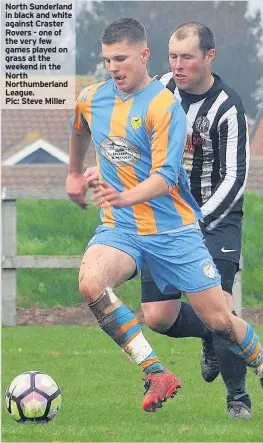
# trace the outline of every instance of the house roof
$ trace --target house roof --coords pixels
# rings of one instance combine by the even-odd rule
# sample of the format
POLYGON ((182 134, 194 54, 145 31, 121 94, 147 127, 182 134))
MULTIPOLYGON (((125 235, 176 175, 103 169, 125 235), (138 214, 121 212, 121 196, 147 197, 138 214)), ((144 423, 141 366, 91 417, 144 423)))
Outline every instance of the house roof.
POLYGON ((43 189, 48 188, 64 187, 67 173, 67 166, 54 164, 48 165, 39 164, 35 165, 29 164, 30 165, 22 164, 21 165, 7 166, 2 167, 2 186, 13 188, 32 188, 34 189, 39 188, 43 189))
POLYGON ((68 127, 68 123, 69 119, 72 114, 72 110, 21 110, 2 110, 1 120, 2 118, 2 155, 6 157, 13 155, 21 149, 21 146, 25 147, 25 143, 30 144, 38 138, 40 138, 46 141, 65 152, 68 152, 68 136, 69 132, 68 127))
POLYGON ((3 166, 10 166, 16 164, 31 154, 41 149, 46 151, 51 157, 55 157, 63 163, 68 164, 68 153, 64 152, 64 150, 58 148, 52 145, 39 137, 39 133, 35 132, 29 134, 25 137, 20 142, 13 146, 10 150, 6 150, 2 155, 2 162, 3 166))

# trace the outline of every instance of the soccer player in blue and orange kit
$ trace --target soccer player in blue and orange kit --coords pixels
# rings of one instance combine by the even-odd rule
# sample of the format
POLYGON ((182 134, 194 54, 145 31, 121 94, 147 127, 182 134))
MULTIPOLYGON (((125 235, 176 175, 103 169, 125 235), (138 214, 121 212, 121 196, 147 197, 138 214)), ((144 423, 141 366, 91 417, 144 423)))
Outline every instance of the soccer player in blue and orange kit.
POLYGON ((198 221, 201 216, 200 209, 191 195, 186 174, 182 166, 182 157, 186 135, 186 117, 180 104, 170 92, 155 79, 150 78, 147 71, 147 62, 150 56, 144 27, 134 19, 120 19, 107 26, 101 37, 103 60, 113 79, 86 88, 80 93, 71 122, 70 159, 66 188, 69 197, 82 207, 86 207, 85 195, 87 187, 83 171, 83 162, 91 135, 96 150, 100 181, 93 194, 94 203, 101 207, 101 224, 90 241, 81 263, 79 278, 80 292, 87 300, 102 329, 139 365, 146 375, 146 392, 142 407, 147 411, 154 411, 168 398, 173 396, 181 385, 178 378, 166 371, 144 336, 133 314, 114 294, 113 289, 140 271, 144 259, 153 275, 156 283, 163 293, 173 293, 175 289, 182 291, 207 326, 227 340, 233 352, 237 353, 261 375, 263 364, 263 350, 251 326, 231 313, 225 301, 220 284, 220 277, 208 251, 204 244, 198 221))

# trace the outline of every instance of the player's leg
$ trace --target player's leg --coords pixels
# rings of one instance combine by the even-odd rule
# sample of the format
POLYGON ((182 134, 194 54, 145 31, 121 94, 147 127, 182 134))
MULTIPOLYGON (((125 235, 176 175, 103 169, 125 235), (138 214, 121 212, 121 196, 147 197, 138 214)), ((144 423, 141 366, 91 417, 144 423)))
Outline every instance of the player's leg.
POLYGON ((162 236, 162 239, 156 239, 147 238, 148 248, 146 252, 146 259, 158 286, 163 293, 171 293, 175 287, 185 293, 197 314, 208 328, 217 334, 228 343, 231 351, 241 356, 245 361, 247 365, 253 367, 263 386, 263 349, 251 325, 232 314, 228 307, 220 284, 220 276, 204 243, 203 237, 200 231, 196 229, 191 229, 162 236))
MULTIPOLYGON (((219 336, 212 335, 208 341, 205 337, 202 341, 201 360, 201 370, 202 376, 205 381, 209 383, 215 380, 218 375, 220 371, 220 367, 218 359, 219 356, 221 362, 220 354, 223 353, 225 356, 226 345, 223 352, 222 347, 223 343, 219 336), (217 351, 215 353, 215 346, 217 351)), ((214 262, 221 277, 221 284, 226 301, 229 308, 234 314, 233 309, 233 303, 231 295, 234 279, 238 265, 233 262, 231 262, 224 260, 220 260, 214 259, 214 262)), ((243 376, 246 374, 246 366, 243 360, 236 356, 235 359, 240 362, 240 369, 243 376)), ((228 351, 230 355, 234 358, 232 353, 228 351)), ((210 246, 212 243, 210 239, 210 246)))
MULTIPOLYGON (((228 413, 231 418, 251 418, 251 401, 246 389, 245 377, 246 373, 246 366, 243 359, 231 352, 226 344, 221 338, 214 334, 204 325, 196 314, 191 305, 180 301, 181 294, 166 295, 162 294, 155 282, 146 263, 142 268, 141 275, 142 297, 142 306, 145 323, 153 330, 157 332, 174 338, 191 337, 199 337, 203 339, 203 350, 201 358, 201 366, 203 378, 207 381, 211 381, 215 379, 220 371, 227 389, 227 405, 228 413)), ((222 265, 219 259, 219 263, 215 262, 221 276, 222 281, 222 285, 224 289, 232 290, 234 277, 236 270, 233 262, 224 261, 226 266, 222 265)), ((228 293, 228 305, 231 310, 232 302, 232 296, 228 293)), ((223 295, 227 296, 225 290, 223 295)))
POLYGON ((198 315, 211 331, 217 334, 228 344, 231 351, 243 358, 247 365, 254 368, 263 388, 263 349, 258 337, 255 333, 253 327, 248 323, 242 319, 232 314, 226 303, 221 286, 217 286, 194 293, 185 292, 186 296, 198 315))
POLYGON ((201 321, 194 311, 192 307, 189 303, 181 302, 181 293, 178 291, 173 294, 163 294, 158 287, 153 278, 150 270, 146 263, 144 263, 141 273, 141 300, 145 323, 154 331, 167 336, 175 338, 192 337, 197 337, 212 341, 211 332, 201 321))
MULTIPOLYGON (((225 384, 227 388, 227 404, 230 417, 235 418, 251 418, 251 402, 246 390, 246 366, 243 360, 231 353, 219 337, 213 334, 213 343, 203 340, 201 360, 201 369, 203 377, 206 381, 210 382, 214 380, 220 371, 225 384)), ((233 310, 233 301, 232 292, 235 275, 238 270, 241 251, 242 237, 242 220, 238 214, 233 213, 211 231, 208 232, 203 229, 203 233, 207 247, 221 276, 221 283, 227 303, 231 311, 235 314, 233 310)))
POLYGON ((113 291, 114 288, 133 276, 141 267, 141 254, 137 247, 132 244, 131 237, 126 236, 114 229, 99 228, 90 242, 81 262, 79 277, 79 286, 81 294, 88 300, 90 308, 96 317, 100 326, 130 357, 133 361, 137 363, 146 375, 146 383, 153 382, 158 388, 154 393, 150 392, 146 395, 143 404, 145 410, 152 411, 161 406, 165 399, 173 396, 181 385, 179 380, 173 375, 164 370, 163 366, 143 334, 141 328, 134 315, 116 296, 113 291))
MULTIPOLYGON (((246 389, 246 366, 244 360, 235 354, 231 352, 225 342, 213 333, 213 340, 212 353, 202 352, 201 365, 203 378, 205 379, 211 375, 213 367, 211 365, 210 355, 216 356, 218 363, 218 369, 220 372, 227 390, 227 405, 228 413, 231 418, 242 418, 247 419, 252 417, 251 410, 251 400, 246 389)), ((230 309, 234 314, 233 307, 232 290, 235 276, 239 265, 232 261, 219 259, 214 260, 214 261, 221 276, 221 282, 225 298, 230 309)), ((206 341, 204 339, 202 343, 206 345, 206 341)))

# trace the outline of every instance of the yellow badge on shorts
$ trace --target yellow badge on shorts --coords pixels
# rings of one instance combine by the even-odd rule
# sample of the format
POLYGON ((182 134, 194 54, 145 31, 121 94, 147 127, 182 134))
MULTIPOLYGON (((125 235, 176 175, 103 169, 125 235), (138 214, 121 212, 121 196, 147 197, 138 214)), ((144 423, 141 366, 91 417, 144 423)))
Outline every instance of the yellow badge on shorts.
POLYGON ((131 120, 131 124, 132 128, 136 130, 137 129, 139 129, 142 125, 142 118, 140 117, 132 117, 131 120))
POLYGON ((210 263, 206 264, 203 268, 203 271, 205 276, 211 279, 214 279, 216 274, 214 266, 210 263))

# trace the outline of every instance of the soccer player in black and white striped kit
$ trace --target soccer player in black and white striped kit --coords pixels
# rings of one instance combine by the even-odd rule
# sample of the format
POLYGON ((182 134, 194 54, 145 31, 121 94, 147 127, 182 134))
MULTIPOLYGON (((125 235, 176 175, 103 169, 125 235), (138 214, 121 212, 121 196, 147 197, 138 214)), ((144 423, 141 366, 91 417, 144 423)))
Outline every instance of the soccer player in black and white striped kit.
MULTIPOLYGON (((247 178, 249 162, 249 145, 247 123, 244 109, 238 94, 224 83, 219 77, 211 72, 211 64, 215 56, 215 44, 214 37, 210 29, 200 23, 190 22, 178 26, 172 33, 169 42, 169 60, 172 72, 157 77, 180 101, 186 113, 188 122, 188 132, 184 156, 184 166, 189 175, 191 191, 201 208, 203 216, 201 226, 207 246, 221 275, 222 285, 228 305, 233 309, 232 291, 235 274, 238 270, 241 250, 243 194, 247 178)), ((171 337, 183 337, 194 336, 203 338, 201 365, 203 378, 208 382, 214 381, 220 371, 227 389, 227 403, 228 415, 232 418, 251 418, 251 401, 246 389, 246 367, 243 360, 229 351, 220 338, 210 333, 197 316, 189 304, 181 302, 179 294, 167 295, 161 294, 146 266, 141 273, 142 291, 142 303, 145 320, 149 327, 158 332, 171 337)))

